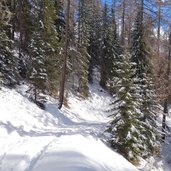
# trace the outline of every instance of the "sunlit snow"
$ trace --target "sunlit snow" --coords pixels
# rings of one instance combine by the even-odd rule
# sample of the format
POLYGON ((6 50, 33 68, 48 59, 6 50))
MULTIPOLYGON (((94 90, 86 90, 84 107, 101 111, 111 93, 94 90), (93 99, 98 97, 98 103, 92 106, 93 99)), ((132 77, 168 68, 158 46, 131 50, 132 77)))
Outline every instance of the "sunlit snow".
POLYGON ((82 100, 70 94, 68 102, 69 104, 69 108, 64 107, 61 111, 58 110, 56 101, 50 98, 46 106, 46 111, 41 110, 34 104, 26 98, 24 86, 17 89, 20 93, 15 90, 4 88, 0 89, 0 110, 1 108, 0 117, 0 170, 3 171, 136 171, 136 168, 119 154, 115 152, 105 145, 101 139, 103 136, 103 132, 108 121, 107 113, 104 109, 109 105, 110 99, 109 95, 99 87, 95 86, 90 88, 91 97, 87 100, 82 100))

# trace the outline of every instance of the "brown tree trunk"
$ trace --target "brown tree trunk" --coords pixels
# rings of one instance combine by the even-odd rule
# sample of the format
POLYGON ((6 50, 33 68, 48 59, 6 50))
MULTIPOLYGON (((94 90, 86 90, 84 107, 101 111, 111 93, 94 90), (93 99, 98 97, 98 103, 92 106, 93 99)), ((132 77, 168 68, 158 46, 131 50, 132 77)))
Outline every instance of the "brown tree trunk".
MULTIPOLYGON (((14 15, 13 17, 12 24, 12 28, 11 39, 14 40, 15 26, 15 22, 16 22, 14 18, 14 15)), ((12 8, 14 14, 16 10, 16 1, 14 0, 13 1, 12 8)))
POLYGON ((158 57, 160 54, 160 30, 161 26, 160 28, 161 22, 161 7, 159 3, 158 5, 158 23, 157 36, 157 47, 158 57))
MULTIPOLYGON (((166 124, 166 117, 168 113, 168 97, 166 97, 163 108, 164 108, 163 112, 162 125, 162 141, 164 142, 166 138, 165 132, 166 124)), ((171 31, 170 29, 169 38, 169 48, 168 61, 168 65, 166 78, 168 82, 167 81, 166 89, 167 90, 168 90, 169 84, 170 66, 171 68, 170 64, 171 56, 171 31)), ((169 92, 167 91, 166 91, 166 96, 168 96, 169 92)))
POLYGON ((166 123, 166 116, 168 112, 168 105, 167 98, 164 103, 164 107, 163 105, 164 109, 163 112, 162 125, 162 141, 164 142, 166 137, 165 133, 166 123))
POLYGON ((125 43, 125 0, 123 0, 122 3, 122 24, 121 37, 121 43, 124 47, 125 43))
POLYGON ((58 108, 61 109, 63 104, 64 98, 65 81, 66 77, 67 63, 67 59, 68 53, 67 54, 69 42, 69 19, 70 15, 69 17, 70 11, 70 0, 68 0, 67 3, 66 19, 66 27, 65 40, 64 55, 63 71, 62 74, 61 86, 59 98, 59 104, 58 108))
POLYGON ((19 41, 19 60, 22 60, 22 54, 23 40, 23 1, 22 0, 20 1, 19 12, 19 24, 20 22, 19 29, 20 34, 19 41))

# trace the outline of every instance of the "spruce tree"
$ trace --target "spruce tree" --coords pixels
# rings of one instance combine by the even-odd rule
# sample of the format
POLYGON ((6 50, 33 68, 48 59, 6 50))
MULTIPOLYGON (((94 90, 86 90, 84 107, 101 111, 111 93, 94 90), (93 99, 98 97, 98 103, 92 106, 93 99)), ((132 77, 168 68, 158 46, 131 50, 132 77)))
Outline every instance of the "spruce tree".
POLYGON ((121 51, 123 50, 120 45, 119 42, 117 33, 115 17, 115 12, 113 7, 111 10, 111 20, 110 18, 111 31, 109 32, 111 36, 110 37, 109 41, 111 50, 110 51, 111 55, 110 53, 111 58, 110 56, 108 63, 108 67, 107 67, 109 71, 108 72, 108 77, 109 89, 113 89, 112 88, 110 84, 111 81, 113 81, 113 77, 114 78, 116 74, 115 71, 117 68, 117 62, 121 61, 120 56, 123 52, 121 51))
POLYGON ((132 62, 135 62, 136 64, 136 73, 135 73, 138 78, 143 78, 143 73, 148 72, 149 56, 148 52, 147 52, 144 40, 144 33, 143 24, 141 20, 142 19, 141 15, 141 11, 139 11, 137 15, 136 22, 135 20, 134 28, 132 34, 132 43, 131 50, 132 62))
POLYGON ((112 147, 117 149, 122 155, 128 159, 128 160, 133 162, 138 161, 138 157, 141 156, 143 151, 145 151, 144 143, 145 139, 144 135, 142 133, 143 128, 139 119, 143 116, 139 109, 139 103, 140 105, 137 83, 136 85, 137 80, 138 79, 134 78, 135 71, 133 68, 134 64, 132 63, 131 62, 129 53, 125 55, 121 55, 120 57, 121 61, 117 62, 118 68, 116 71, 117 75, 114 79, 117 79, 117 83, 114 88, 117 90, 114 99, 113 103, 111 105, 111 109, 110 109, 112 114, 110 116, 111 120, 107 131, 111 133, 111 138, 110 142, 112 147))
POLYGON ((108 49, 106 48, 110 48, 108 41, 109 35, 108 36, 109 30, 108 31, 109 26, 109 22, 108 9, 108 7, 106 3, 102 12, 102 37, 101 50, 102 48, 100 59, 100 72, 101 76, 100 81, 100 85, 104 88, 106 88, 107 80, 107 64, 108 56, 107 52, 108 54, 108 49))
MULTIPOLYGON (((46 1, 33 1, 34 4, 32 4, 38 8, 31 9, 34 11, 34 18, 33 22, 34 24, 34 28, 32 29, 31 38, 28 42, 28 54, 30 58, 30 63, 34 63, 32 67, 29 63, 29 70, 33 71, 35 66, 34 65, 35 64, 37 68, 36 71, 40 66, 40 68, 44 68, 40 70, 44 73, 41 73, 45 76, 42 80, 43 83, 39 86, 41 90, 42 88, 52 95, 56 95, 56 93, 59 89, 60 83, 60 74, 62 63, 62 40, 62 36, 60 32, 57 27, 61 28, 60 27, 60 23, 57 23, 59 8, 55 5, 59 2, 54 1, 50 1, 44 0, 46 1), (34 50, 34 51, 30 48, 31 46, 34 50), (42 61, 41 63, 37 62, 38 61, 42 61), (40 54, 39 58, 38 54, 40 54), (36 59, 40 59, 36 61, 36 59), (46 77, 45 75, 46 72, 46 77)), ((30 74, 29 78, 33 77, 31 73, 30 74)))
POLYGON ((29 42, 31 41, 32 33, 33 29, 34 31, 34 26, 33 21, 34 23, 34 17, 35 17, 32 13, 32 6, 30 1, 28 0, 17 0, 13 2, 13 17, 11 23, 11 24, 13 28, 13 32, 15 32, 11 34, 17 33, 17 36, 14 37, 15 47, 17 49, 18 49, 19 64, 18 69, 19 67, 19 73, 22 78, 26 80, 28 76, 28 65, 29 57, 28 59, 29 53, 29 42))
POLYGON ((56 18, 55 16, 55 24, 54 22, 55 26, 56 30, 57 30, 59 42, 61 42, 63 38, 63 36, 65 32, 65 19, 64 12, 63 7, 64 9, 63 5, 63 1, 61 0, 54 0, 54 6, 56 18))
POLYGON ((104 9, 102 15, 102 22, 103 20, 102 28, 101 37, 102 35, 101 52, 100 60, 101 76, 100 84, 103 88, 107 88, 111 89, 111 85, 110 85, 114 76, 115 76, 116 62, 116 61, 120 60, 119 57, 119 56, 121 53, 121 48, 119 44, 116 28, 115 17, 114 11, 112 8, 111 14, 109 13, 107 4, 105 4, 104 9), (110 87, 107 87, 108 86, 110 87))
POLYGON ((57 52, 57 32, 55 26, 55 20, 56 16, 55 15, 54 2, 52 1, 41 1, 36 3, 36 5, 41 9, 39 10, 35 10, 34 26, 34 30, 32 32, 32 36, 28 47, 29 51, 30 63, 30 71, 29 80, 33 86, 34 97, 31 97, 36 101, 42 100, 44 101, 46 99, 40 99, 40 94, 47 92, 47 90, 51 90, 52 86, 56 83, 55 81, 60 79, 56 76, 56 72, 59 77, 59 71, 57 67, 57 62, 58 60, 56 56, 57 52))
POLYGON ((143 118, 141 118, 141 122, 143 127, 144 127, 142 134, 146 137, 144 144, 146 147, 147 148, 143 155, 145 157, 147 157, 157 152, 159 145, 159 129, 157 125, 157 113, 160 113, 161 111, 159 103, 158 103, 155 91, 154 80, 150 74, 146 75, 144 74, 142 81, 142 85, 140 85, 140 100, 141 98, 140 110, 143 114, 143 118))
POLYGON ((33 36, 32 34, 32 39, 30 43, 30 53, 29 51, 30 57, 30 62, 31 68, 30 72, 29 81, 32 85, 33 86, 32 89, 33 96, 31 97, 35 102, 40 101, 40 102, 44 102, 45 99, 41 99, 43 98, 39 95, 45 92, 47 88, 47 72, 45 64, 46 58, 46 52, 48 47, 47 46, 42 37, 42 30, 43 30, 41 21, 38 21, 38 26, 36 31, 35 29, 33 36))
POLYGON ((11 14, 7 6, 6 5, 5 1, 0 1, 0 72, 3 84, 11 86, 15 85, 19 80, 18 69, 17 70, 18 64, 18 59, 14 53, 12 47, 13 42, 7 35, 6 28, 8 27, 10 20, 11 14))
POLYGON ((79 0, 78 3, 79 3, 78 6, 78 50, 80 54, 79 61, 79 65, 78 63, 79 69, 79 83, 78 90, 80 94, 84 97, 87 97, 88 95, 88 80, 89 58, 88 50, 89 42, 89 25, 88 21, 89 11, 89 1, 85 0, 79 0))
POLYGON ((99 67, 100 61, 100 54, 101 48, 100 49, 101 41, 99 38, 99 34, 101 31, 100 23, 101 21, 101 9, 99 0, 95 1, 91 1, 89 9, 90 10, 89 15, 89 34, 90 36, 89 41, 88 52, 90 56, 89 60, 89 64, 88 77, 89 83, 92 83, 93 81, 93 71, 94 69, 99 67))
POLYGON ((157 129, 158 129, 156 121, 158 110, 159 110, 158 105, 155 98, 155 89, 153 81, 153 74, 151 70, 152 67, 150 63, 150 53, 147 49, 145 42, 144 35, 144 30, 141 11, 139 11, 135 22, 134 29, 132 35, 132 45, 131 49, 132 61, 135 62, 135 75, 138 79, 139 93, 141 101, 139 108, 140 111, 142 112, 143 116, 140 120, 144 131, 141 133, 147 138, 144 142, 144 146, 146 146, 146 153, 145 150, 143 156, 147 156, 155 152, 158 142, 158 136, 157 129))
POLYGON ((61 1, 53 1, 45 0, 42 4, 41 2, 42 8, 42 12, 41 10, 42 16, 42 22, 44 26, 43 31, 43 38, 44 42, 46 42, 48 48, 46 48, 46 59, 45 63, 48 76, 48 82, 49 92, 53 94, 59 90, 60 84, 62 64, 63 53, 62 48, 63 47, 64 25, 63 10, 62 12, 63 5, 61 1))

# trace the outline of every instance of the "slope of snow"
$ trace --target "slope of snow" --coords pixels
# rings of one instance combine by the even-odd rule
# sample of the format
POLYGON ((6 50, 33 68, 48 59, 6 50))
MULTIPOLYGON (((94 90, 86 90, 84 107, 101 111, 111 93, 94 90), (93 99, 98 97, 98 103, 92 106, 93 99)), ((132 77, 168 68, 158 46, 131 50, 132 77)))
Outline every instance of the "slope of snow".
POLYGON ((4 88, 0 90, 0 165, 0 171, 80 171, 137 171, 137 169, 120 155, 108 148, 100 139, 101 136, 105 128, 106 123, 108 120, 106 111, 101 109, 103 109, 110 103, 110 97, 97 86, 90 87, 91 95, 92 97, 84 101, 73 96, 73 95, 69 97, 69 104, 70 108, 63 108, 60 112, 57 108, 56 101, 52 100, 47 103, 46 108, 46 112, 40 109, 26 98, 15 90, 4 88), (95 91, 96 88, 99 91, 95 91))
MULTIPOLYGON (((142 164, 139 168, 139 170, 144 171, 171 171, 171 133, 168 132, 165 143, 162 143, 161 146, 161 150, 160 154, 156 157, 152 157, 147 160, 148 161, 142 160, 141 164, 142 164)), ((171 132, 171 111, 170 109, 169 114, 166 118, 166 123, 170 130, 171 132)), ((162 125, 162 114, 158 117, 160 125, 162 125)))

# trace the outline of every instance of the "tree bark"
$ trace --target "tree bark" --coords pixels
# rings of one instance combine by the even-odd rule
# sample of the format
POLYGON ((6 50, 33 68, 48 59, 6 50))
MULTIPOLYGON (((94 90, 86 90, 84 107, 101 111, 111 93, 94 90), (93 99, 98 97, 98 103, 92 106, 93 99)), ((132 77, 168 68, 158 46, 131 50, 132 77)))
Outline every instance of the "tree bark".
POLYGON ((64 58, 63 69, 62 76, 61 85, 59 99, 59 104, 58 109, 61 109, 63 104, 64 98, 65 82, 66 78, 67 62, 68 51, 69 39, 69 19, 70 15, 69 17, 70 11, 70 0, 68 0, 67 3, 66 19, 66 26, 65 41, 64 54, 64 58))
POLYGON ((170 28, 169 39, 169 47, 168 62, 167 74, 166 77, 168 78, 166 78, 168 82, 167 83, 166 88, 167 92, 166 90, 166 96, 167 96, 165 100, 163 108, 164 108, 162 122, 162 141, 164 142, 166 138, 165 132, 166 124, 166 117, 168 113, 168 97, 169 91, 168 93, 169 81, 170 69, 171 65, 170 67, 171 53, 171 30, 170 28))
POLYGON ((158 23, 157 36, 157 47, 158 57, 160 54, 160 35, 161 21, 161 7, 159 3, 158 5, 158 23))
POLYGON ((166 124, 166 116, 168 112, 168 105, 167 98, 164 103, 163 117, 162 120, 162 140, 164 143, 166 136, 165 132, 166 124))
POLYGON ((121 43, 124 47, 125 43, 125 0, 123 0, 122 3, 122 24, 121 37, 121 43))
POLYGON ((22 0, 20 1, 19 12, 19 30, 20 34, 19 39, 19 60, 23 61, 22 60, 22 54, 23 40, 23 1, 22 0))

